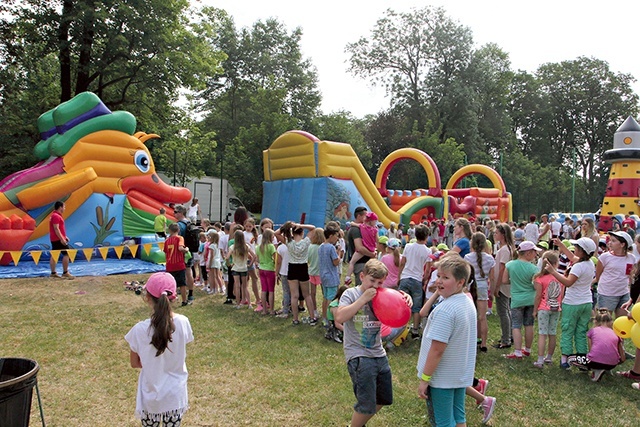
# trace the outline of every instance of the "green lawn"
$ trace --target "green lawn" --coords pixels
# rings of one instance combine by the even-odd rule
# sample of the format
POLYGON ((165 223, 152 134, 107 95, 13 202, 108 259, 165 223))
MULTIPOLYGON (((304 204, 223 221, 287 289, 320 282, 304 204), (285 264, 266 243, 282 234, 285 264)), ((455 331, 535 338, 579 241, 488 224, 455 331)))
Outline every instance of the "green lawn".
MULTIPOLYGON (((197 292, 194 306, 176 309, 189 317, 196 340, 188 346, 189 391, 191 408, 185 417, 183 426, 344 426, 348 424, 354 399, 340 344, 325 340, 322 326, 292 326, 290 320, 269 318, 222 304, 224 298, 197 292)), ((138 321, 149 316, 148 309, 139 297, 122 287, 125 280, 147 278, 143 275, 77 278, 73 281, 54 281, 50 279, 0 280, 4 297, 2 311, 4 321, 0 338, 1 357, 24 357, 36 360, 41 368, 38 377, 47 426, 138 426, 134 416, 137 371, 129 367, 128 348, 122 336, 138 321)), ((499 400, 490 426, 640 426, 640 392, 630 388, 631 381, 607 375, 598 383, 592 383, 586 374, 559 370, 557 353, 552 366, 540 371, 532 366, 532 361, 504 361, 499 350, 490 349, 488 353, 478 355, 476 374, 490 381, 489 394, 499 400)), ((368 426, 427 426, 424 403, 417 398, 416 366, 419 341, 406 343, 389 354, 394 377, 394 405, 383 409, 368 426)), ((481 413, 470 398, 467 402, 468 426, 480 425, 481 413)), ((490 316, 490 339, 499 335, 497 317, 490 316)), ((30 425, 41 425, 35 395, 30 425)), ((627 361, 622 368, 629 369, 633 362, 627 361)))

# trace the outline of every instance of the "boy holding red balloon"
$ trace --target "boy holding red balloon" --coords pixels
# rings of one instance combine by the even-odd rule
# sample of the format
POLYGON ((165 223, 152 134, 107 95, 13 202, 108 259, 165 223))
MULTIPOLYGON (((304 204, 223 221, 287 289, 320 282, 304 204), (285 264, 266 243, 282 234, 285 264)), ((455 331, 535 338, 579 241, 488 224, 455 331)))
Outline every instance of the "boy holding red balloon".
MULTIPOLYGON (((360 427, 365 425, 383 406, 392 404, 393 399, 392 386, 392 377, 386 353, 382 344, 381 335, 381 323, 375 313, 371 302, 377 293, 378 288, 383 288, 383 283, 388 273, 384 264, 378 260, 372 259, 365 264, 364 269, 360 274, 361 285, 347 289, 340 298, 340 302, 335 314, 335 321, 343 324, 344 329, 343 346, 348 368, 357 402, 354 406, 351 422, 351 427, 360 427)), ((413 304, 409 295, 402 293, 408 308, 413 304)))
POLYGON ((417 367, 417 375, 420 380, 418 391, 419 397, 426 400, 428 415, 432 425, 441 426, 466 425, 466 417, 464 400, 467 386, 472 386, 475 368, 477 327, 476 310, 471 299, 464 294, 463 289, 470 275, 469 263, 457 256, 443 258, 439 263, 436 284, 438 292, 443 299, 429 316, 423 337, 417 367))

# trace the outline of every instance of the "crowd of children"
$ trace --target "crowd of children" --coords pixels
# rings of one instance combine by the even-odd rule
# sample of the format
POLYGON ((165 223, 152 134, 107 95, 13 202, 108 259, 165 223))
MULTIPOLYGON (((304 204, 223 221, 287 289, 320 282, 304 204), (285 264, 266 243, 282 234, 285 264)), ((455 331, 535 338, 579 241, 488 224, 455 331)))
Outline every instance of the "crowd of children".
MULTIPOLYGON (((488 351, 488 316, 494 300, 502 334, 494 349, 514 349, 503 357, 519 361, 531 356, 536 320, 538 329, 537 357, 532 365, 541 369, 553 363, 558 323, 562 330, 560 368, 590 371, 592 380, 599 381, 603 374, 623 362, 626 357, 622 344, 611 328, 615 316, 625 315, 640 292, 640 268, 635 267, 632 238, 624 231, 610 232, 603 242, 584 221, 579 235, 562 240, 569 232, 544 216, 540 227, 533 216, 527 227, 491 221, 475 226, 464 218, 448 221, 453 229, 442 230, 445 221, 435 221, 435 227, 411 222, 406 234, 394 224, 386 234, 381 231, 376 214, 358 207, 348 240, 337 222, 329 222, 323 228, 287 221, 274 231, 274 223, 265 217, 256 228, 255 219, 239 216, 234 223, 209 225, 200 235, 201 244, 197 254, 201 272, 194 272, 208 294, 227 294, 226 304, 251 308, 263 315, 292 319, 292 325, 323 323, 327 339, 343 343, 347 368, 353 382, 356 399, 351 426, 362 426, 384 406, 392 403, 391 373, 382 341, 381 326, 370 303, 379 287, 398 289, 413 312, 409 324, 411 339, 422 340, 418 361, 419 397, 426 399, 428 416, 434 425, 452 425, 465 423, 464 395, 472 396, 483 411, 483 422, 490 420, 497 400, 485 394, 488 381, 474 377, 476 357, 488 351), (351 255, 345 278, 341 280, 342 265, 348 251, 351 255), (278 281, 282 287, 282 301, 274 301, 278 281), (317 286, 321 287, 322 303, 316 299, 317 286)), ((183 305, 188 305, 185 275, 185 257, 189 252, 177 224, 171 224, 164 248, 167 258, 167 270, 177 287, 170 296, 180 292, 183 305)), ((623 377, 640 380, 640 372, 632 370, 617 373, 623 377)), ((155 308, 157 296, 153 294, 149 304, 155 308)), ((132 367, 136 349, 132 346, 132 367)))

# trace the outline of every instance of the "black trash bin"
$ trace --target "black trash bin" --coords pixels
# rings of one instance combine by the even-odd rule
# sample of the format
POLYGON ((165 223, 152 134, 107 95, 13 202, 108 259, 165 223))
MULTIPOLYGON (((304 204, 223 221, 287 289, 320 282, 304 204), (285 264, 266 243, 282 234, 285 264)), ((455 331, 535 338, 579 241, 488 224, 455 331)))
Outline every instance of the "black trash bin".
POLYGON ((33 389, 37 382, 37 374, 39 367, 35 361, 29 359, 13 358, 0 358, 0 427, 28 427, 29 423, 32 399, 33 389))

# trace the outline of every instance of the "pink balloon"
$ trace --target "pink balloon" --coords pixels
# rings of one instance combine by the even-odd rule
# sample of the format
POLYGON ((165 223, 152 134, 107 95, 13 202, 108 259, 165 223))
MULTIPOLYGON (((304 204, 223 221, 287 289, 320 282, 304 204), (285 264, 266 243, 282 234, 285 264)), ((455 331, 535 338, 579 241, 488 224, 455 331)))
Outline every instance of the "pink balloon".
POLYGON ((391 334, 392 330, 393 329, 389 326, 383 323, 382 322, 380 330, 381 332, 381 337, 384 338, 385 338, 391 334))
POLYGON ((375 315, 382 323, 393 328, 397 328, 406 325, 411 316, 411 309, 407 305, 403 296, 398 290, 387 288, 378 288, 376 296, 372 299, 372 307, 375 315))

